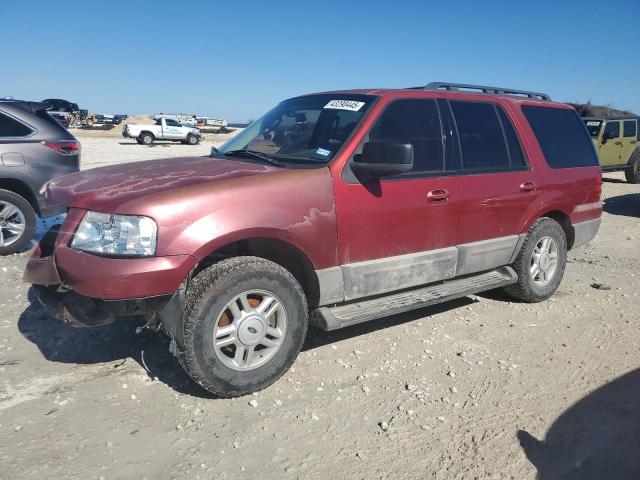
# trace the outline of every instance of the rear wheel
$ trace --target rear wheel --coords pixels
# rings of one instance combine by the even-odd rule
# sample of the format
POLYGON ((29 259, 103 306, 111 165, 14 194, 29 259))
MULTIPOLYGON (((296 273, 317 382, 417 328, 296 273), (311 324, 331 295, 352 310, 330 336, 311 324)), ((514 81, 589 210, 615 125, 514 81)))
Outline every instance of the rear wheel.
POLYGON ((275 263, 256 257, 238 257, 219 262, 199 273, 194 279, 187 292, 184 316, 184 351, 179 354, 180 361, 187 373, 199 384, 210 392, 222 397, 233 397, 261 390, 274 382, 287 371, 296 358, 305 339, 308 323, 308 314, 305 296, 298 282, 286 269, 275 263))
POLYGON ((518 275, 518 283, 504 287, 505 292, 516 299, 532 303, 546 300, 554 294, 562 280, 566 264, 567 252, 566 236, 560 224, 551 218, 544 217, 537 220, 530 229, 518 255, 512 267, 518 275))
POLYGON ((0 255, 4 255, 14 253, 18 251, 28 243, 33 237, 35 232, 36 216, 34 211, 29 202, 19 195, 13 192, 5 190, 0 190, 0 255))
POLYGON ((625 175, 627 182, 635 184, 640 183, 640 149, 636 149, 633 153, 629 163, 629 167, 625 171, 625 175))
POLYGON ((141 143, 145 145, 150 145, 152 144, 154 140, 154 136, 150 133, 145 133, 140 136, 141 143))

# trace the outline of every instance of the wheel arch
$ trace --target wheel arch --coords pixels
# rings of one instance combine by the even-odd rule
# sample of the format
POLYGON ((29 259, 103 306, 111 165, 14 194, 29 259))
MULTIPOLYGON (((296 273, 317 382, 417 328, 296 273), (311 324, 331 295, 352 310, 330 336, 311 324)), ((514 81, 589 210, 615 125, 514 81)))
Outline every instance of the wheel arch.
POLYGON ((0 178, 0 189, 7 190, 23 197, 31 206, 38 215, 40 214, 40 207, 33 189, 24 181, 14 178, 5 178, 0 178))
POLYGON ((569 215, 563 211, 558 209, 554 209, 545 212, 539 216, 539 218, 546 217, 550 218, 558 222, 564 230, 567 242, 567 250, 570 250, 572 248, 575 238, 575 232, 570 219, 569 215))
POLYGON ((300 284, 307 298, 309 307, 317 306, 319 299, 319 282, 313 264, 307 255, 297 246, 291 242, 283 239, 265 236, 252 236, 228 242, 218 246, 202 257, 197 266, 191 274, 194 275, 211 265, 224 259, 241 256, 255 256, 271 261, 281 266, 290 272, 300 284))

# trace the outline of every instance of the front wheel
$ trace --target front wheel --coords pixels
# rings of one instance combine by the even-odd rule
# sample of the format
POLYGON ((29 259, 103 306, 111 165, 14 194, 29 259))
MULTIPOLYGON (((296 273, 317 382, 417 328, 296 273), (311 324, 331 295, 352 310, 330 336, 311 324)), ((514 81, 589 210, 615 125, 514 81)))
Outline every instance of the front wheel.
POLYGON ((640 183, 640 149, 636 149, 632 155, 629 163, 629 167, 625 171, 625 175, 627 182, 634 184, 640 183))
POLYGON ((300 285, 293 275, 278 264, 256 257, 238 257, 222 261, 200 272, 193 280, 187 291, 184 318, 184 351, 179 354, 180 362, 191 378, 208 391, 221 397, 234 397, 258 391, 270 385, 286 372, 295 360, 304 342, 308 324, 308 314, 305 296, 300 285))
POLYGON ((13 192, 6 190, 0 190, 0 255, 5 255, 17 252, 29 242, 34 236, 36 224, 36 216, 31 204, 21 196, 13 192))
POLYGON ((504 287, 504 291, 513 298, 531 303, 540 302, 550 298, 556 291, 563 277, 567 256, 567 245, 566 236, 560 224, 551 218, 544 217, 537 220, 530 229, 518 255, 515 262, 511 265, 518 275, 518 283, 504 287))
POLYGON ((188 135, 186 140, 189 145, 197 145, 199 142, 199 138, 195 135, 188 135))

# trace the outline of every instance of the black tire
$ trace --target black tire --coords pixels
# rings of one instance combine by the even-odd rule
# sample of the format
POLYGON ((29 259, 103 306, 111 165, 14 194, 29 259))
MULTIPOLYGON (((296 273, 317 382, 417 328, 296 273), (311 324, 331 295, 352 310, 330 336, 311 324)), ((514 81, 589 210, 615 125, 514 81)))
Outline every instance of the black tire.
POLYGON ((142 143, 142 141, 139 137, 135 139, 137 143, 141 145, 142 143))
POLYGON ((188 135, 186 140, 187 144, 192 145, 197 145, 199 142, 200 141, 198 137, 195 135, 189 134, 191 135, 188 135))
POLYGON ((304 342, 308 325, 308 314, 306 298, 300 285, 290 272, 279 265, 261 258, 247 256, 224 260, 203 270, 194 279, 187 289, 184 314, 184 351, 179 354, 180 363, 191 378, 208 391, 220 397, 235 397, 258 391, 272 384, 289 369, 297 357, 304 342), (267 361, 251 370, 237 370, 226 365, 218 357, 213 347, 214 326, 234 297, 244 292, 257 289, 277 294, 286 312, 286 330, 279 347, 267 361))
POLYGON ((629 162, 629 167, 625 171, 625 175, 627 182, 634 184, 640 183, 640 149, 636 149, 633 153, 629 162))
POLYGON ((150 133, 147 132, 140 135, 140 139, 142 144, 147 145, 151 145, 154 141, 154 136, 150 133))
MULTIPOLYGON (((28 201, 21 196, 11 191, 0 189, 0 225, 3 235, 0 244, 0 255, 5 255, 14 253, 21 250, 27 244, 31 241, 34 236, 36 227, 36 215, 33 208, 28 201), (9 237, 11 233, 8 229, 3 212, 9 204, 18 209, 24 219, 24 229, 19 236, 12 235, 9 237), (10 244, 4 246, 5 242, 10 244)), ((13 215, 9 219, 14 219, 17 217, 13 215)))
POLYGON ((565 233, 561 225, 551 218, 544 217, 537 220, 531 227, 515 261, 511 266, 518 275, 518 282, 504 287, 504 291, 510 296, 518 300, 531 303, 541 302, 549 298, 554 294, 562 280, 566 265, 567 253, 567 242, 565 233), (542 286, 536 283, 530 274, 533 252, 537 245, 544 237, 550 237, 555 241, 557 248, 557 266, 553 276, 546 285, 542 286))

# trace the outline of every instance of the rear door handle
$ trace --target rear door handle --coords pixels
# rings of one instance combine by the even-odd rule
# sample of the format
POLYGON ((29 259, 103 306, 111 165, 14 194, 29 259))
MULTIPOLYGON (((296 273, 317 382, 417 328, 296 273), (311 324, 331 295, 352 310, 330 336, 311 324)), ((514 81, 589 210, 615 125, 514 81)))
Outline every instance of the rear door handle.
POLYGON ((622 145, 622 141, 617 141, 613 143, 616 145, 622 145))
POLYGON ((530 181, 526 181, 521 184, 520 187, 521 192, 525 193, 528 192, 532 192, 536 190, 536 185, 534 182, 530 181))
POLYGON ((428 200, 435 203, 436 202, 445 202, 449 197, 449 192, 445 189, 435 189, 428 192, 427 195, 428 200))

